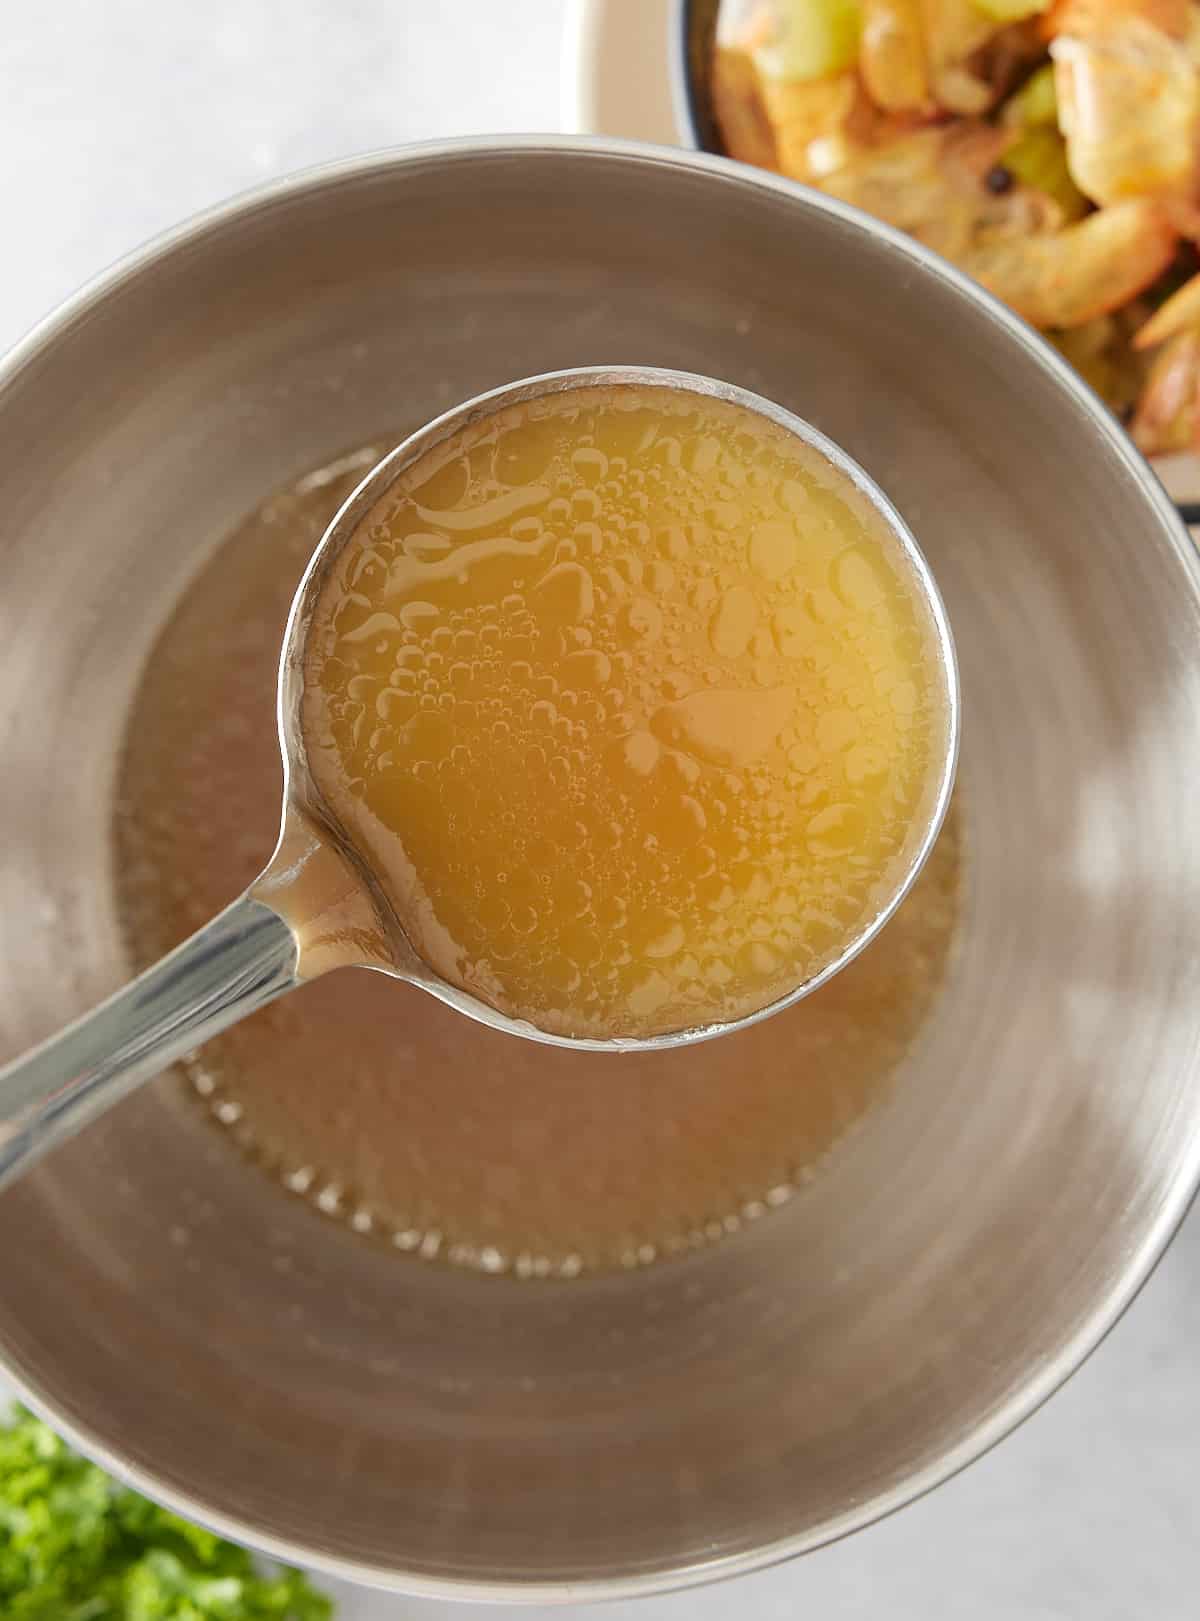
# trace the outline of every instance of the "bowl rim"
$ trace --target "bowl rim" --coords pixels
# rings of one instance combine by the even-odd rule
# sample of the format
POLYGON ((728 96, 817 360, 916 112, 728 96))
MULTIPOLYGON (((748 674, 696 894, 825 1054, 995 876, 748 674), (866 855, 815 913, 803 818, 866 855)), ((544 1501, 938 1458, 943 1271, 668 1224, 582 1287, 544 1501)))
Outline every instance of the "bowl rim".
POLYGON ((671 107, 676 129, 687 143, 687 150, 715 153, 720 149, 709 144, 702 126, 701 114, 690 57, 690 52, 695 0, 670 0, 667 49, 669 65, 671 107))
MULTIPOLYGON (((1140 1292, 1186 1215, 1200 1184, 1200 1136, 1198 1132, 1163 1189, 1148 1228, 1127 1254, 1123 1270, 1094 1305, 1077 1330, 944 1454, 892 1487, 813 1527, 738 1552, 619 1575, 560 1579, 495 1579, 437 1576, 343 1556, 271 1534, 162 1481, 152 1469, 126 1461, 79 1418, 66 1414, 32 1376, 16 1368, 0 1353, 0 1366, 23 1402, 84 1454, 117 1478, 177 1513, 271 1558, 346 1581, 415 1597, 508 1604, 550 1604, 646 1597, 754 1572, 839 1540, 909 1505, 977 1460, 1035 1412, 1089 1358, 1140 1292)), ((709 177, 713 182, 771 193, 877 240, 920 276, 932 276, 1020 350, 1056 386, 1144 496, 1148 518, 1157 518, 1164 540, 1200 601, 1200 557, 1162 485, 1124 431, 1062 358, 1014 313, 958 270, 909 237, 856 209, 785 178, 712 154, 634 141, 571 134, 455 138, 396 146, 311 166, 243 191, 157 234, 103 270, 44 317, 0 359, 0 402, 17 379, 111 296, 172 255, 266 208, 372 175, 423 164, 469 162, 498 155, 568 157, 633 164, 709 177)))

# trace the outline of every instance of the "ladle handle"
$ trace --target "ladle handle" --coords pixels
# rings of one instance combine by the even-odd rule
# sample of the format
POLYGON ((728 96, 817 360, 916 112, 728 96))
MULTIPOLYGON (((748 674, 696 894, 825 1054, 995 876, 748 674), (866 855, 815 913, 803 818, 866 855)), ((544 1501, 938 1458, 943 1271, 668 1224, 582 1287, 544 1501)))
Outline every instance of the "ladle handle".
POLYGON ((0 1189, 48 1150, 182 1055, 296 985, 297 942, 288 924, 263 903, 245 894, 165 958, 91 1012, 0 1071, 0 1189))

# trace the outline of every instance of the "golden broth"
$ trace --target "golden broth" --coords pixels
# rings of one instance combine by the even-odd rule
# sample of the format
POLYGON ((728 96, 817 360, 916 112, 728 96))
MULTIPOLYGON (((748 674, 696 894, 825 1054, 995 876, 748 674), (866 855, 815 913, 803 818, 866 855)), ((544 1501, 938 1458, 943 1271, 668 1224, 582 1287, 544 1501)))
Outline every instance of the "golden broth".
POLYGON ((338 827, 370 864, 416 951, 442 976, 504 1012, 550 1031, 601 1038, 645 1035, 739 1018, 780 998, 838 958, 893 894, 909 855, 905 840, 943 765, 944 681, 935 634, 882 520, 843 472, 787 431, 744 407, 700 395, 625 385, 575 389, 504 409, 417 458, 361 523, 324 579, 309 635, 301 719, 311 773, 338 827))
MULTIPOLYGON (((331 974, 216 1037, 184 1065, 189 1088, 214 1123, 256 1167, 329 1218, 414 1256, 532 1277, 637 1265, 719 1239, 786 1202, 911 1055, 944 981, 958 919, 961 857, 958 817, 953 807, 947 826, 913 892, 877 941, 825 988, 780 1016, 727 1038, 686 1050, 614 1058, 542 1047, 488 1031, 406 985, 358 970, 331 974)), ((135 967, 155 961, 251 884, 271 855, 278 828, 282 773, 273 738, 277 656, 295 582, 335 510, 380 452, 377 447, 313 474, 265 502, 196 575, 156 643, 130 714, 119 778, 115 839, 123 918, 135 967)))

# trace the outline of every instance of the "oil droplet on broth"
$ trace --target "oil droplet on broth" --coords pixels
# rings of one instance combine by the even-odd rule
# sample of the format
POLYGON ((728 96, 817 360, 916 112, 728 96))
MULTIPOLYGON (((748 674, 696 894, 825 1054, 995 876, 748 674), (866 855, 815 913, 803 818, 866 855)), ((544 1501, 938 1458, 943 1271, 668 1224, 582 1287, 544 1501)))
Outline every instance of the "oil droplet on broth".
POLYGON ((367 516, 332 568, 313 612, 301 715, 311 772, 337 825, 378 876, 412 945, 442 976, 510 1015, 570 1036, 641 1036, 740 1017, 778 999, 834 960, 888 900, 906 859, 905 837, 941 766, 945 689, 935 635, 881 519, 844 473, 789 433, 742 407, 696 395, 628 385, 566 391, 498 412, 417 458, 367 516), (563 906, 562 886, 579 879, 596 899, 619 895, 630 917, 669 917, 651 939, 606 925, 594 910, 563 906), (706 865, 741 875, 719 908, 702 886, 706 865), (767 928, 772 949, 746 950, 767 928))
MULTIPOLYGON (((612 1058, 540 1047, 488 1031, 409 987, 365 971, 331 974, 220 1035, 185 1064, 189 1095, 252 1168, 321 1216, 416 1263, 461 1266, 527 1280, 643 1265, 715 1242, 786 1204, 912 1053, 944 980, 957 922, 961 855, 955 808, 917 885, 880 939, 814 997, 783 1014, 723 1040, 682 1051, 612 1058)), ((330 518, 394 434, 268 498, 194 578, 151 653, 126 727, 114 827, 122 918, 135 968, 149 965, 222 908, 259 874, 275 843, 282 776, 272 737, 277 658, 293 588, 330 518)), ((679 980, 707 985, 731 971, 721 953, 703 958, 679 946, 674 918, 647 911, 640 949, 679 980)), ((717 821, 704 834, 715 865, 696 885, 719 919, 748 887, 716 799, 717 821)), ((565 915, 631 928, 631 910, 572 871, 561 892, 565 915)), ((826 911, 789 887, 757 922, 766 949, 787 948, 775 920, 828 929, 826 911)), ((482 659, 482 619, 451 618, 452 662, 482 659)), ((659 555, 678 559, 703 542, 703 519, 655 537, 659 555)), ((452 508, 467 487, 456 463, 422 504, 452 508)), ((595 688, 602 698, 615 667, 613 654, 588 647, 595 688)), ((572 993, 577 968, 564 957, 547 964, 547 978, 572 993)), ((676 752, 661 738, 663 774, 695 756, 676 752)), ((487 701, 489 683, 472 674, 466 702, 487 701)), ((606 831, 596 819, 575 836, 602 841, 606 831)), ((794 743, 797 769, 808 770, 812 751, 794 743)), ((527 449, 520 477, 541 472, 527 449)), ((398 670, 420 668, 410 644, 398 670)), ((569 689, 586 689, 573 662, 569 689)))

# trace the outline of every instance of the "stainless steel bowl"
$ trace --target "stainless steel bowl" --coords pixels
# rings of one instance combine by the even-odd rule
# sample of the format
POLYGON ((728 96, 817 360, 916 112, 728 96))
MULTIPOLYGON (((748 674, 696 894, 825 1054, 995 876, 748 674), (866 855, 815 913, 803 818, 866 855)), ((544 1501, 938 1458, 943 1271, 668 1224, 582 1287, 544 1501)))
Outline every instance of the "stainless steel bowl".
POLYGON ((115 755, 141 662, 180 587, 214 543, 268 491, 355 441, 527 372, 633 362, 706 371, 766 395, 816 424, 871 470, 917 533, 946 596, 962 664, 970 897, 958 962, 921 1046, 887 1097, 800 1197, 735 1238, 661 1267, 566 1285, 513 1285, 404 1262, 318 1219, 247 1169, 165 1081, 129 1101, 0 1199, 0 1355, 34 1401, 87 1449, 160 1498, 262 1548, 365 1580, 428 1594, 535 1599, 637 1593, 752 1568, 861 1526, 945 1478, 1028 1414, 1093 1346, 1137 1290, 1186 1208, 1200 1171, 1200 822, 1194 810, 1196 736, 1200 736, 1200 572, 1160 486, 1088 393, 1018 322, 912 243, 763 174, 651 148, 532 138, 516 144, 420 147, 304 175, 216 211, 136 256, 39 329, 0 371, 0 684, 4 770, 0 782, 0 1047, 15 1052, 113 988, 127 973, 115 916, 109 834, 115 755))

